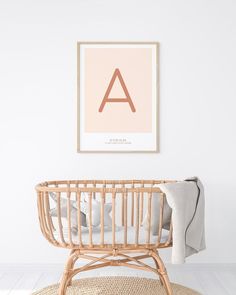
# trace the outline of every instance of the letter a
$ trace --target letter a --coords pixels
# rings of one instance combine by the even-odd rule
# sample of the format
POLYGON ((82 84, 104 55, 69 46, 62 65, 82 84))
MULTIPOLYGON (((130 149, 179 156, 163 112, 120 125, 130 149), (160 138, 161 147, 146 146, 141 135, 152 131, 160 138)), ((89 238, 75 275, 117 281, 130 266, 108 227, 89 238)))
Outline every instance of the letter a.
POLYGON ((115 70, 110 82, 103 99, 99 109, 99 112, 102 112, 106 103, 109 102, 125 102, 129 103, 132 112, 136 112, 136 110, 130 96, 126 86, 119 70, 120 69, 115 69, 115 70), (109 98, 109 95, 116 79, 118 77, 119 80, 124 92, 126 96, 126 98, 109 98))

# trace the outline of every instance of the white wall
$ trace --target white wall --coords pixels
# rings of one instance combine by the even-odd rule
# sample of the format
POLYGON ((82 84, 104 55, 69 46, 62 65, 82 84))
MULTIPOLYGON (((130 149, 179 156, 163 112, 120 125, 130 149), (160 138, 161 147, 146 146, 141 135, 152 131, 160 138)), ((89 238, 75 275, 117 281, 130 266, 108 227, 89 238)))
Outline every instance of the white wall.
POLYGON ((54 248, 41 235, 38 223, 34 185, 42 180, 80 178, 166 178, 181 179, 187 176, 198 175, 205 184, 206 198, 206 225, 208 250, 191 258, 188 262, 236 262, 236 238, 234 225, 236 221, 236 175, 235 171, 236 159, 236 81, 236 2, 228 0, 169 1, 149 0, 120 0, 34 1, 0 0, 0 184, 0 263, 14 263, 63 262, 67 254, 65 250, 54 248), (77 40, 108 41, 160 41, 160 116, 160 154, 76 154, 76 44, 77 40))

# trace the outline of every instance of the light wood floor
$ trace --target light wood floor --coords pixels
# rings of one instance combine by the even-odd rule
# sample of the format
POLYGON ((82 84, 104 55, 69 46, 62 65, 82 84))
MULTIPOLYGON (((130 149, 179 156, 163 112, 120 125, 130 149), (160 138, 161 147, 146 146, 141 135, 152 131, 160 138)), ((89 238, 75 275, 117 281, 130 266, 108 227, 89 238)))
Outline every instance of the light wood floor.
MULTIPOLYGON (((167 267, 171 281, 184 285, 199 291, 203 295, 236 295, 236 264, 216 264, 212 265, 208 264, 188 264, 184 265, 168 265, 167 267)), ((60 278, 63 269, 63 265, 0 265, 0 295, 4 295, 8 294, 13 295, 29 295, 33 291, 58 282, 60 278)), ((88 272, 80 275, 80 277, 104 276, 117 275, 123 275, 155 278, 154 274, 145 272, 133 271, 126 268, 116 267, 111 268, 105 268, 88 272)))

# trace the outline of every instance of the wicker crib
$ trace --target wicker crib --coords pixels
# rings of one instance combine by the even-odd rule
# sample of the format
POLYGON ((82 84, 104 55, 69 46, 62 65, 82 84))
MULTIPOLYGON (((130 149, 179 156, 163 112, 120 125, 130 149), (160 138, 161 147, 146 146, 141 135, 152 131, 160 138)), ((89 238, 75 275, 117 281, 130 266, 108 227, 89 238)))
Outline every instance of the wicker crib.
POLYGON ((130 268, 151 271, 157 274, 163 287, 168 295, 173 295, 168 276, 164 265, 158 253, 158 248, 166 248, 172 246, 172 222, 167 231, 163 229, 163 220, 165 196, 156 185, 171 181, 148 180, 74 180, 72 181, 50 181, 38 184, 36 187, 38 198, 38 211, 41 230, 46 239, 55 246, 66 248, 71 250, 60 284, 59 291, 60 295, 66 294, 66 289, 71 283, 74 276, 81 272, 107 266, 125 266, 130 268), (159 198, 159 210, 158 235, 152 235, 152 203, 154 198, 159 198), (95 199, 100 205, 100 225, 95 229, 92 223, 92 203, 95 199), (81 205, 86 195, 87 200, 88 210, 88 224, 85 232, 81 220, 81 205), (111 228, 107 231, 104 225, 104 211, 108 202, 111 206, 111 228), (73 230, 71 206, 71 200, 77 207, 77 232, 73 230), (56 203, 57 217, 52 217, 51 212, 53 207, 53 203, 50 197, 52 193, 56 196, 56 203), (83 259, 88 260, 87 264, 78 268, 74 265, 78 259, 83 259), (155 266, 149 266, 141 260, 152 257, 155 266), (62 200, 66 205, 66 220, 62 215, 61 208, 62 200), (144 230, 143 222, 145 216, 147 224, 144 230))

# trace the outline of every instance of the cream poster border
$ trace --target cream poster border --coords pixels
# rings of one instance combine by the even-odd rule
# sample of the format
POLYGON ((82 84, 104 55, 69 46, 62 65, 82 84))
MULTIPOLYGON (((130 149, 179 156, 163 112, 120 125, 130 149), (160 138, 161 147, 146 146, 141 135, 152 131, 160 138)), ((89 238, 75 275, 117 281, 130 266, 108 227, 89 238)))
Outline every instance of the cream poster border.
POLYGON ((78 97, 77 106, 77 150, 79 153, 84 152, 159 152, 159 43, 155 42, 101 42, 97 43, 93 42, 77 42, 77 93, 78 97))

